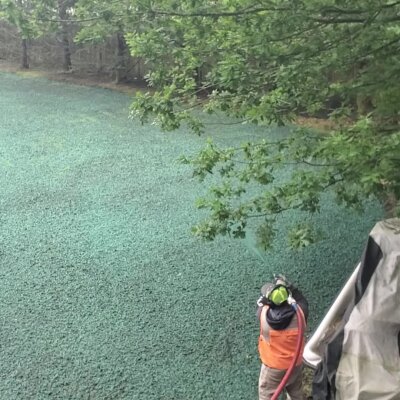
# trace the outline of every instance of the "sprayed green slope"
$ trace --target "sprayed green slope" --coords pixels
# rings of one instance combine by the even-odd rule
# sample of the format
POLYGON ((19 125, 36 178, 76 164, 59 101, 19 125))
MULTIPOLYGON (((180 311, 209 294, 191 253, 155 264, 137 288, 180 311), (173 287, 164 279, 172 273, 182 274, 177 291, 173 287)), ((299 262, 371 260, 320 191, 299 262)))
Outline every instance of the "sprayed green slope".
MULTIPOLYGON (((359 257, 367 234, 380 214, 372 204, 363 217, 339 210, 327 200, 325 215, 318 217, 328 236, 320 245, 299 253, 288 251, 282 234, 274 252, 262 257, 253 252, 251 243, 222 239, 210 244, 199 243, 189 235, 190 226, 201 216, 193 207, 194 199, 206 189, 192 178, 190 169, 175 163, 180 154, 195 152, 205 140, 184 132, 164 134, 155 129, 127 119, 128 97, 108 90, 79 87, 40 80, 26 80, 12 75, 0 74, 0 228, 0 339, 2 366, 0 370, 0 399, 138 399, 142 400, 255 399, 259 365, 256 352, 257 332, 254 303, 259 293, 259 288, 272 272, 282 271, 298 281, 310 299, 313 324, 321 316, 359 257)), ((217 138, 218 142, 230 145, 261 134, 262 130, 249 127, 227 127, 217 138)))

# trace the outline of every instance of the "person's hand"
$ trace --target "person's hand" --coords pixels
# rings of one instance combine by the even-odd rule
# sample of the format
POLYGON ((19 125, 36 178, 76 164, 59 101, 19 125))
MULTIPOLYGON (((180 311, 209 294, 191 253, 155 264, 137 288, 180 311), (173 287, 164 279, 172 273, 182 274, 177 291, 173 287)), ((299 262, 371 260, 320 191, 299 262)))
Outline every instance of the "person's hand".
POLYGON ((276 285, 282 285, 290 289, 294 288, 294 286, 284 275, 278 274, 279 275, 275 275, 275 279, 276 285))
POLYGON ((257 305, 260 307, 263 307, 264 305, 268 305, 268 299, 266 297, 262 295, 257 301, 257 305))

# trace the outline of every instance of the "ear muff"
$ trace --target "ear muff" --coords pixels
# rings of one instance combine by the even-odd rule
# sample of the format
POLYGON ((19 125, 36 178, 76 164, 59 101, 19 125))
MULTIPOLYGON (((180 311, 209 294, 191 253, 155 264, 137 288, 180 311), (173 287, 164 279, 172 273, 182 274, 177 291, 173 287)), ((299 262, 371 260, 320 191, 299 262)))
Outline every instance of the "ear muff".
POLYGON ((278 306, 287 301, 289 297, 289 293, 286 287, 282 286, 278 286, 271 291, 268 297, 269 300, 273 303, 278 306))

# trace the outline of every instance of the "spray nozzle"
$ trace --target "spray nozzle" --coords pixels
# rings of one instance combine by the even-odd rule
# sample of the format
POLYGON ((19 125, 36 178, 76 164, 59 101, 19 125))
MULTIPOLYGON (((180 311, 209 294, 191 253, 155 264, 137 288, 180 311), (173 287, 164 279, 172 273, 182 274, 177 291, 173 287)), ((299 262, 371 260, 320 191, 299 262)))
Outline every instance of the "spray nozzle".
POLYGON ((297 303, 296 301, 290 293, 289 292, 289 296, 287 300, 288 304, 292 305, 295 309, 297 307, 297 303))

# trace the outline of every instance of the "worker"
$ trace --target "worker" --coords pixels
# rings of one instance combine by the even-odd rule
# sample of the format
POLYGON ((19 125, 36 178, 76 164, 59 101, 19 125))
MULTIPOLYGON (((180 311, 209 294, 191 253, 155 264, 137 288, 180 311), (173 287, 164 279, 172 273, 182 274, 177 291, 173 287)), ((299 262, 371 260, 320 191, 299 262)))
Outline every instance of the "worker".
MULTIPOLYGON (((257 313, 260 323, 259 351, 262 364, 259 379, 259 400, 270 400, 281 382, 295 355, 299 330, 299 322, 294 308, 288 302, 291 296, 303 312, 306 322, 308 315, 308 303, 302 293, 296 288, 283 276, 279 275, 270 283, 266 283, 261 290, 261 296, 257 302, 258 308, 257 313)), ((304 338, 303 344, 294 369, 285 387, 289 400, 303 400, 302 381, 302 356, 304 345, 304 338)))

